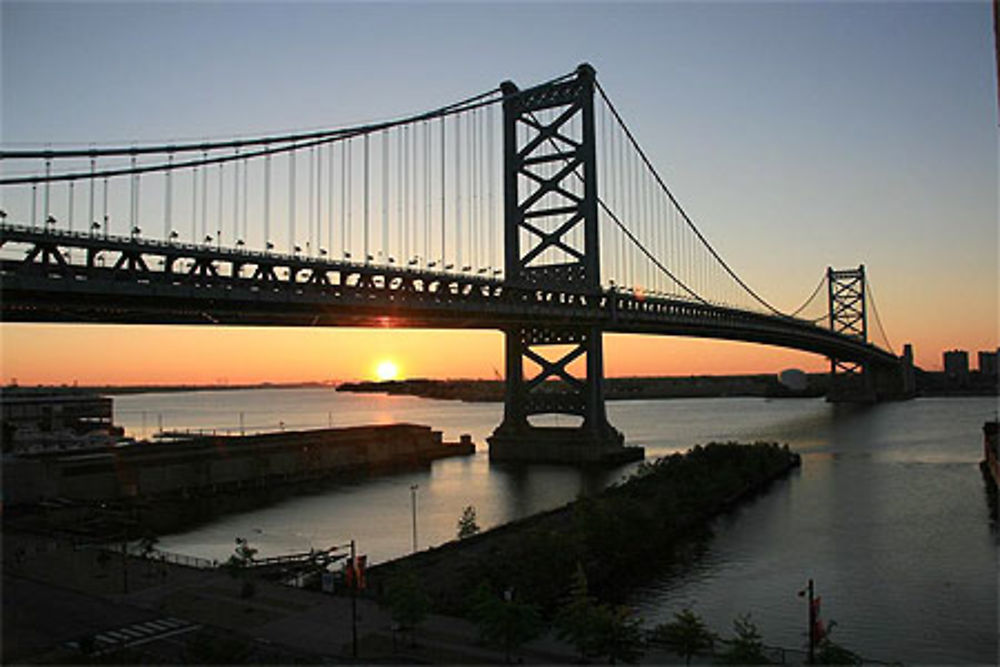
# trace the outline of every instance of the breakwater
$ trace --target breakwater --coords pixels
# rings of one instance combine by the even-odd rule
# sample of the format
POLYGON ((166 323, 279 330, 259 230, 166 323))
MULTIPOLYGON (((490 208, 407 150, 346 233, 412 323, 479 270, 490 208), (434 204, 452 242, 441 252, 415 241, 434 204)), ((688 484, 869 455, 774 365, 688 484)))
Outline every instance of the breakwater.
POLYGON ((578 566, 584 568, 592 593, 609 600, 618 597, 631 585, 666 566, 683 538, 716 516, 761 491, 801 463, 798 455, 775 443, 757 443, 750 445, 712 443, 641 465, 634 476, 593 496, 581 498, 560 508, 517 521, 465 539, 379 565, 369 573, 375 594, 384 594, 398 572, 411 572, 424 586, 438 612, 465 614, 471 593, 483 583, 495 591, 514 590, 519 598, 551 613, 563 602, 578 566))

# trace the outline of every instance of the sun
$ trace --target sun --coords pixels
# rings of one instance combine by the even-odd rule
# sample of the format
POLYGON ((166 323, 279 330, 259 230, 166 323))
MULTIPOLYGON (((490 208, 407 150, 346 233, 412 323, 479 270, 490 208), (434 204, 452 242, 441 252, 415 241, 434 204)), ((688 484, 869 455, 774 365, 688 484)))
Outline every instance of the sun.
POLYGON ((396 364, 389 360, 380 361, 376 368, 376 372, 377 378, 381 381, 393 380, 397 378, 398 370, 396 364))

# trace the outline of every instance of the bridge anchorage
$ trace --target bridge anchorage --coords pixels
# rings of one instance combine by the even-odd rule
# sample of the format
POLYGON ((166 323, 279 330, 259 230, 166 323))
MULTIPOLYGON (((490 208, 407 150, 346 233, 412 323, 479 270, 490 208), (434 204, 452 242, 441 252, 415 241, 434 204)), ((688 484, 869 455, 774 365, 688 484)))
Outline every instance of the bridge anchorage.
POLYGON ((709 244, 662 180, 587 64, 571 73, 523 91, 512 83, 426 113, 367 125, 213 142, 0 150, 0 317, 8 322, 500 329, 505 337, 506 389, 503 421, 489 438, 491 459, 498 461, 614 463, 643 457, 609 422, 603 402, 603 332, 713 338, 782 346, 831 358, 831 401, 878 401, 912 396, 912 352, 896 357, 882 328, 865 269, 828 270, 806 303, 791 314, 778 310, 754 292, 709 244), (543 426, 539 419, 553 415, 572 418, 576 425, 543 426))

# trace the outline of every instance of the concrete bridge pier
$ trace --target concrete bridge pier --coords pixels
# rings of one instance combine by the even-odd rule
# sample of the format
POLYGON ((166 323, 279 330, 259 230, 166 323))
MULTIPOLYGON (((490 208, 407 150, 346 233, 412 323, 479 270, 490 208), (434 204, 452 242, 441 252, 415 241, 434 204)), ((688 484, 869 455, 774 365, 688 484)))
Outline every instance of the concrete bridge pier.
POLYGON ((625 447, 623 435, 607 421, 603 391, 602 333, 599 327, 540 327, 514 327, 506 331, 506 386, 504 420, 488 439, 491 461, 538 462, 584 464, 613 464, 642 459, 645 451, 640 447, 625 447), (559 414, 583 419, 581 425, 570 427, 536 426, 527 421, 531 415, 559 414), (567 367, 576 359, 584 357, 586 373, 583 378, 574 377, 567 367), (525 359, 539 367, 538 373, 529 379, 524 376, 525 359))
POLYGON ((857 364, 857 372, 832 372, 830 386, 827 396, 827 401, 837 403, 871 403, 896 400, 907 400, 913 398, 916 393, 912 346, 906 343, 898 364, 891 365, 881 364, 857 364))

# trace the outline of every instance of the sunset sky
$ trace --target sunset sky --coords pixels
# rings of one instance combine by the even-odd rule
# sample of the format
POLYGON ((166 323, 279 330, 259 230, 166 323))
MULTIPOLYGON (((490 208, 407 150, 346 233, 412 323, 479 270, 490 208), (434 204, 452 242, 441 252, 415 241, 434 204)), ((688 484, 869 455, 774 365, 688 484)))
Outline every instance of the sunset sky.
MULTIPOLYGON (((248 136, 283 130, 338 127, 422 111, 495 87, 503 79, 529 86, 589 62, 656 167, 705 235, 744 279, 773 304, 792 309, 808 295, 827 266, 845 268, 865 264, 893 347, 913 342, 919 366, 940 369, 942 349, 995 349, 998 343, 997 96, 990 3, 553 3, 169 3, 5 3, 0 6, 2 24, 0 136, 4 145, 139 142, 248 136)), ((373 378, 379 363, 391 359, 404 377, 492 377, 503 370, 503 339, 498 332, 1 324, 3 383, 227 383, 373 378)), ((608 335, 604 346, 607 376, 776 372, 789 366, 822 371, 829 362, 815 355, 740 343, 608 335)))

